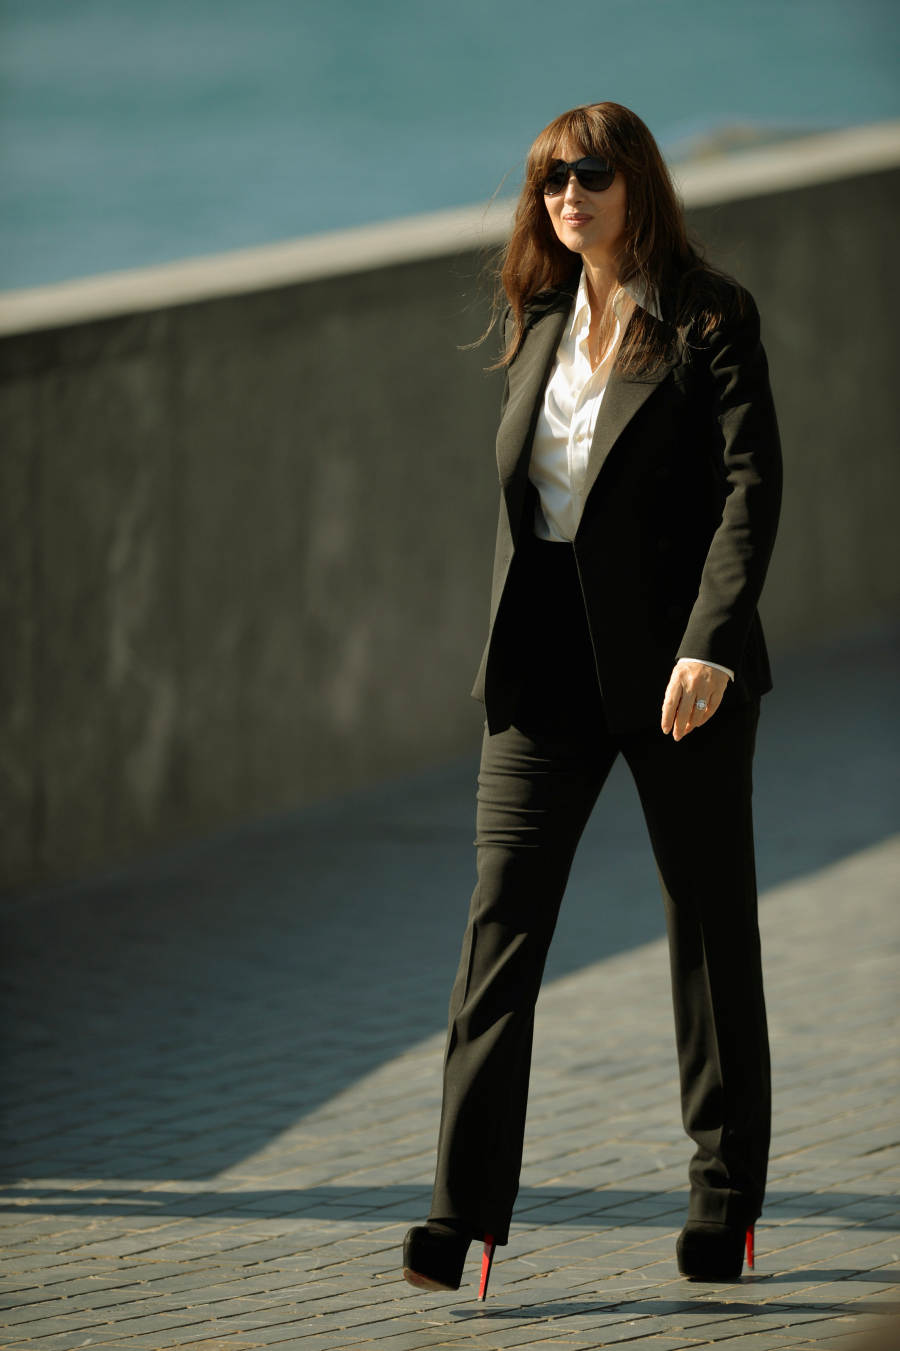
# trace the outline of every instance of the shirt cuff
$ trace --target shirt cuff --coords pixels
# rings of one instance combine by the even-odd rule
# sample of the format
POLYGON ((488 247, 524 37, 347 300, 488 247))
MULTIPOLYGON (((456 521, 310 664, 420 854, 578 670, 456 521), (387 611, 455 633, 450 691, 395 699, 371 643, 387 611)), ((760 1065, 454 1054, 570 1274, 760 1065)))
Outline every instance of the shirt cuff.
POLYGON ((734 671, 720 664, 705 659, 686 657, 681 657, 676 665, 684 661, 699 661, 704 664, 726 673, 733 682, 734 678, 734 671))

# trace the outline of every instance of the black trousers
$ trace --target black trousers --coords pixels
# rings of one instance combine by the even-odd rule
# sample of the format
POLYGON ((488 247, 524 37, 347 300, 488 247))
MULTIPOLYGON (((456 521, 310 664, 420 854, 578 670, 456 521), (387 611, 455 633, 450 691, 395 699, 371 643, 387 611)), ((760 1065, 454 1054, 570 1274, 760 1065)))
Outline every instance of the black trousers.
POLYGON ((529 601, 522 688, 513 727, 484 738, 477 797, 477 878, 451 999, 436 1177, 430 1215, 464 1221, 476 1237, 489 1233, 505 1244, 521 1168, 535 1006, 546 958, 575 849, 618 752, 624 755, 638 790, 658 869, 666 913, 684 1127, 696 1146, 689 1168, 689 1217, 747 1225, 759 1215, 764 1197, 770 1130, 770 1067, 759 941, 751 803, 753 754, 759 703, 723 705, 710 720, 677 743, 658 728, 613 736, 606 727, 573 552, 569 545, 533 541, 525 571, 529 601))

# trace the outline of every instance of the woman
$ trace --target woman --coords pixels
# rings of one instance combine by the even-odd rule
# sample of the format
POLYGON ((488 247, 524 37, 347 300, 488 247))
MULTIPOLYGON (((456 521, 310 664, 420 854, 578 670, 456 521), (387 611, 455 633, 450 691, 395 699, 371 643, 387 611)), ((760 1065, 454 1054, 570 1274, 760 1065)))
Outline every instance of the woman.
POLYGON ((437 1169, 430 1220, 408 1232, 404 1247, 404 1276, 422 1289, 457 1289, 471 1239, 484 1239, 482 1299, 495 1245, 506 1243, 521 1161, 535 1000, 574 850, 614 759, 622 752, 636 781, 659 871, 667 917, 684 1127, 693 1140, 688 1217, 675 1246, 680 1272, 693 1279, 738 1279, 763 1201, 769 1140, 770 1074, 758 931, 751 809, 751 768, 760 695, 772 686, 757 606, 775 535, 782 483, 779 441, 755 303, 738 283, 705 265, 690 244, 668 174, 652 135, 637 115, 612 102, 565 112, 533 144, 502 271, 507 380, 497 444, 502 493, 488 642, 473 693, 487 708, 477 808, 478 878, 451 1003, 437 1169))

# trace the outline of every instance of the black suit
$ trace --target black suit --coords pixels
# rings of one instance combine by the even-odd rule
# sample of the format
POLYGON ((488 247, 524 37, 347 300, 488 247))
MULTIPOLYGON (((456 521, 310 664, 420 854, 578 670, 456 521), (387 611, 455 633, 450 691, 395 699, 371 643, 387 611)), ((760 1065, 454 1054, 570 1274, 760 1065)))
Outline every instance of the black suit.
POLYGON ((667 363, 649 378, 629 379, 614 371, 603 398, 591 450, 585 507, 573 545, 536 541, 533 532, 535 493, 527 478, 531 444, 544 389, 572 302, 566 290, 533 305, 524 342, 510 370, 496 445, 502 490, 488 641, 473 693, 486 703, 486 724, 478 793, 478 877, 451 1002, 433 1218, 454 1218, 505 1243, 518 1182, 528 1087, 534 1007, 572 856, 615 756, 623 753, 637 784, 660 875, 667 917, 684 1126, 697 1145, 690 1167, 690 1217, 749 1224, 762 1208, 769 1137, 770 1079, 757 917, 751 805, 753 751, 760 694, 771 687, 769 665, 756 607, 774 539, 780 500, 780 448, 756 309, 749 294, 704 345, 676 347, 667 363), (659 729, 663 692, 679 655, 732 667, 736 674, 715 714, 678 744, 659 729))
MULTIPOLYGON (((677 346, 671 359, 650 377, 628 379, 613 371, 604 396, 590 454, 586 504, 574 545, 596 655, 606 717, 613 731, 653 725, 675 660, 684 655, 723 664, 737 672, 727 700, 754 698, 771 687, 768 658, 756 608, 774 540, 781 496, 780 447, 756 305, 745 291, 745 311, 700 347, 677 346)), ((523 531, 530 531, 528 463, 540 401, 571 306, 571 292, 561 292, 533 310, 524 343, 510 369, 497 441, 497 457, 502 491, 493 574, 490 635, 472 694, 484 701, 491 732, 509 723, 512 695, 519 681, 518 653, 505 647, 502 629, 515 589, 507 586, 523 531)))

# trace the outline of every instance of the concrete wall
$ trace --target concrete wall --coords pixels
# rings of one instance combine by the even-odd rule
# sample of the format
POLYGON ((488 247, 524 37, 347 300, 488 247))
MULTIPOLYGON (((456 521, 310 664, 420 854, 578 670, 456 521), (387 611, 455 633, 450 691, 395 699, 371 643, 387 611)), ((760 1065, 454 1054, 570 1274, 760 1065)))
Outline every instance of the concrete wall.
MULTIPOLYGON (((14 886, 79 873, 161 842, 363 784, 473 750, 482 716, 467 694, 483 641, 497 494, 492 442, 501 377, 483 374, 492 349, 458 352, 484 325, 473 224, 488 241, 502 230, 464 212, 123 277, 0 297, 0 416, 4 430, 0 488, 4 652, 1 709, 4 878, 14 886)), ((898 450, 895 226, 900 198, 896 127, 879 156, 826 154, 804 180, 802 146, 742 160, 737 187, 708 167, 682 179, 692 225, 756 295, 761 310, 786 451, 786 513, 763 610, 775 652, 895 614, 900 596, 894 516, 900 483, 898 450), (793 153, 789 189, 772 170, 793 153)))

